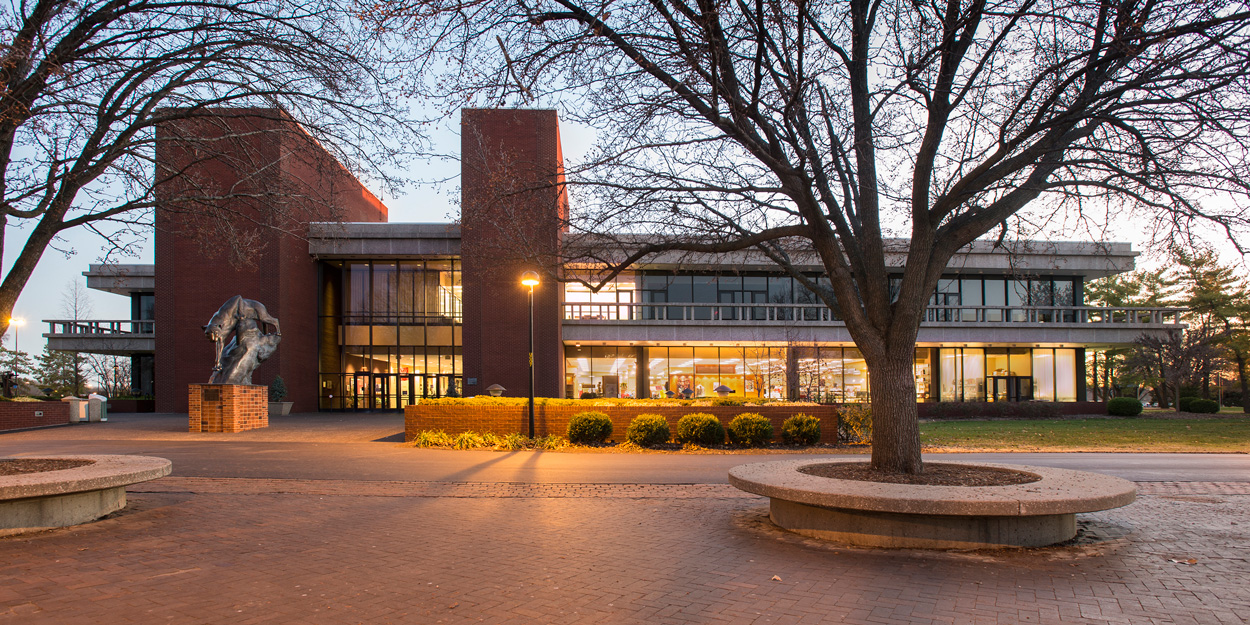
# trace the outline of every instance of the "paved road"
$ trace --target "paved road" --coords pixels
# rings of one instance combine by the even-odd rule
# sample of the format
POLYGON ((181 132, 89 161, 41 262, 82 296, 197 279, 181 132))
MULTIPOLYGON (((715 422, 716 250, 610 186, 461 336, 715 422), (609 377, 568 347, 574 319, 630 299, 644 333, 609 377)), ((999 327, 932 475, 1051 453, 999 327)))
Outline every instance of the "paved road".
POLYGON ((1245 623, 1250 611, 1250 519, 1246 456, 1111 454, 977 455, 981 458, 1092 468, 1155 481, 1143 484, 1139 501, 1120 509, 1082 516, 1080 537, 1071 544, 1042 549, 970 552, 852 549, 826 545, 779 530, 767 522, 767 501, 722 484, 729 465, 773 456, 659 455, 457 452, 403 448, 392 441, 400 420, 395 415, 352 418, 316 416, 276 421, 269 430, 232 435, 190 435, 175 417, 118 417, 114 422, 0 435, 0 456, 77 452, 151 453, 174 459, 175 476, 131 487, 127 509, 96 523, 0 540, 0 625, 293 623, 652 623, 769 625, 785 623, 1092 623, 1245 623))
MULTIPOLYGON (((402 446, 402 415, 332 415, 312 414, 276 419, 269 429, 233 434, 186 433, 184 415, 119 415, 107 423, 0 434, 0 455, 30 456, 51 453, 113 453, 155 455, 172 459, 176 476, 311 479, 337 479, 347 474, 358 480, 459 481, 561 483, 634 483, 679 484, 726 483, 728 469, 742 463, 803 456, 770 454, 701 455, 463 451, 415 449, 402 446)), ((1137 481, 1250 481, 1250 454, 1017 453, 1013 454, 930 454, 928 461, 965 460, 1027 464, 1097 471, 1137 481)))

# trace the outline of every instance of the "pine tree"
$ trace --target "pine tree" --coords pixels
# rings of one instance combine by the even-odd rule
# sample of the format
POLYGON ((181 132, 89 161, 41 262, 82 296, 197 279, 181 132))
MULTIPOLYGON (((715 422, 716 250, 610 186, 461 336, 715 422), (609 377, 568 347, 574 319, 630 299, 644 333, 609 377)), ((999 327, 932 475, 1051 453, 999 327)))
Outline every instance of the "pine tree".
POLYGON ((76 354, 50 350, 45 346, 44 352, 38 358, 39 365, 35 377, 40 388, 45 389, 45 393, 57 398, 77 394, 83 372, 76 354))

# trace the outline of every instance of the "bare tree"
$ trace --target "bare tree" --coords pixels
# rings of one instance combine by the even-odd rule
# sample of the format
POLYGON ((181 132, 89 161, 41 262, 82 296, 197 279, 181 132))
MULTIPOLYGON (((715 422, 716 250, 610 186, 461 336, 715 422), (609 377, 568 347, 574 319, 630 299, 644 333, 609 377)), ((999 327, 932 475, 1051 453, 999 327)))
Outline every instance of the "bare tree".
MULTIPOLYGON (((63 292, 60 313, 63 319, 78 321, 88 319, 95 313, 90 293, 84 282, 78 279, 73 279, 67 284, 63 292)), ((72 395, 81 396, 83 389, 83 373, 86 360, 82 352, 68 352, 69 364, 72 368, 72 395)))
MULTIPOLYGON (((261 135, 261 129, 228 123, 229 117, 270 118, 321 143, 356 170, 366 162, 383 162, 405 135, 405 126, 394 115, 380 50, 357 26, 352 3, 333 0, 11 0, 0 12, 0 234, 13 227, 27 230, 26 242, 5 261, 11 267, 0 282, 0 333, 7 327, 8 315, 44 252, 58 248, 58 235, 72 228, 85 228, 102 236, 107 254, 129 254, 136 242, 149 239, 157 186, 176 181, 183 194, 176 198, 160 198, 162 209, 195 213, 216 225, 212 233, 217 240, 232 239, 229 225, 248 220, 271 226, 264 210, 281 210, 284 190, 217 188, 185 181, 182 171, 156 168, 157 148, 175 144, 198 155, 192 165, 221 156, 241 134, 261 135), (182 137, 179 129, 216 124, 223 131, 182 137), (239 198, 253 201, 240 211, 239 198)), ((273 162, 252 162, 253 167, 263 168, 273 162)))
POLYGON ((1242 208, 1201 210, 1193 198, 1214 191, 1246 194, 1250 10, 1245 3, 1222 0, 954 0, 937 4, 904 0, 733 1, 643 0, 461 0, 410 2, 397 0, 376 12, 381 25, 402 30, 431 55, 430 73, 452 67, 428 94, 481 104, 514 101, 558 103, 563 117, 595 128, 600 143, 585 163, 566 172, 577 199, 569 228, 621 243, 619 255, 602 257, 618 268, 670 249, 720 253, 753 248, 838 309, 872 373, 873 466, 903 472, 922 471, 912 368, 916 336, 929 297, 954 253, 979 237, 1063 224, 1120 206, 1155 216, 1171 229, 1185 231, 1203 221, 1238 235, 1248 222, 1242 208), (806 260, 822 266, 832 282, 826 289, 798 269, 806 260), (891 291, 889 257, 906 254, 896 296, 891 291))
POLYGON ((125 397, 134 394, 131 385, 131 358, 123 356, 96 354, 92 354, 87 360, 91 374, 97 380, 99 392, 108 398, 125 397))

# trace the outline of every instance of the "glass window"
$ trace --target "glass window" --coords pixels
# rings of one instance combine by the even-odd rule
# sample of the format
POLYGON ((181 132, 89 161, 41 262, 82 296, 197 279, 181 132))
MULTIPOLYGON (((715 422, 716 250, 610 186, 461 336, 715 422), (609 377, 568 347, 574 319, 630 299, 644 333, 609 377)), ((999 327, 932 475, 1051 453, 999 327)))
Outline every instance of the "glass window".
POLYGON ((721 347, 719 350, 720 364, 719 379, 720 383, 731 390, 729 397, 742 398, 748 396, 746 392, 746 376, 744 366, 744 355, 742 347, 721 347))
MULTIPOLYGON (((982 281, 979 279, 964 279, 960 281, 961 306, 981 306, 983 301, 982 292, 982 281)), ((966 309, 961 309, 960 320, 967 322, 974 322, 979 320, 980 312, 977 308, 966 309)))
MULTIPOLYGON (((1058 280, 1054 282, 1054 305, 1062 307, 1071 307, 1076 305, 1074 299, 1074 282, 1071 280, 1058 280)), ((1069 323, 1075 322, 1075 311, 1069 310, 1059 311, 1058 320, 1069 323)))
POLYGON ((669 373, 668 360, 668 347, 649 347, 644 349, 644 357, 647 363, 648 389, 648 396, 652 398, 665 398, 668 391, 667 383, 669 373))
MULTIPOLYGON (((692 298, 688 301, 704 303, 712 303, 717 302, 717 276, 698 275, 700 276, 692 276, 692 298)), ((693 319, 700 320, 710 320, 715 309, 711 307, 694 307, 693 312, 693 319)))
POLYGON ((860 350, 848 347, 844 352, 844 378, 847 401, 858 403, 865 403, 869 402, 870 382, 868 368, 860 350))
POLYGON ((344 277, 348 282, 346 293, 348 299, 345 305, 346 315, 355 315, 368 314, 370 310, 370 304, 372 300, 370 282, 370 270, 368 262, 349 263, 344 277))
POLYGON ((932 356, 930 348, 917 348, 915 354, 914 370, 917 401, 922 402, 931 401, 931 397, 930 386, 932 378, 931 362, 932 356))
POLYGON ((770 369, 771 365, 768 348, 745 347, 744 351, 744 395, 748 397, 767 397, 770 387, 771 373, 770 369))
POLYGON ((1029 302, 1029 282, 1026 280, 1009 280, 1007 283, 1007 305, 1012 308, 1010 313, 1012 322, 1024 322, 1028 320, 1028 314, 1026 310, 1022 310, 1020 307, 1028 306, 1029 302))
POLYGON ((1010 348, 1009 353, 1009 369, 1008 374, 1014 376, 1023 376, 1027 377, 1032 375, 1031 356, 1031 350, 1028 348, 1010 348))
POLYGON ((819 368, 821 396, 822 401, 841 403, 846 401, 843 382, 843 373, 842 348, 822 347, 819 352, 820 359, 819 368))
POLYGON ((1076 384, 1077 376, 1075 349, 1060 348, 1055 350, 1055 400, 1062 402, 1073 402, 1077 400, 1076 384))
MULTIPOLYGON (((1000 279, 987 279, 983 281, 984 293, 984 305, 988 307, 1006 307, 1006 300, 1005 281, 1000 279)), ((986 322, 999 322, 1003 321, 1003 312, 1001 308, 986 310, 984 318, 986 322)))
POLYGON ((695 367, 695 359, 694 348, 686 347, 670 347, 669 352, 669 378, 667 391, 673 391, 676 398, 693 398, 695 393, 694 383, 695 367))
POLYGON ((1054 354, 1054 349, 1033 349, 1032 363, 1033 367, 1033 380, 1034 398, 1040 401, 1055 401, 1054 354))
POLYGON ((987 374, 991 376, 1005 376, 1009 375, 1009 357, 1007 348, 986 348, 985 353, 986 363, 985 363, 987 374))
POLYGON ((958 348, 940 348, 939 353, 939 375, 940 401, 961 401, 960 384, 963 377, 961 369, 962 362, 958 348))
POLYGON ((714 389, 720 384, 720 373, 719 350, 715 347, 694 348, 694 370, 693 387, 694 397, 712 397, 716 396, 714 389))
POLYGON ((979 348, 963 348, 962 377, 963 401, 985 401, 984 350, 979 348))

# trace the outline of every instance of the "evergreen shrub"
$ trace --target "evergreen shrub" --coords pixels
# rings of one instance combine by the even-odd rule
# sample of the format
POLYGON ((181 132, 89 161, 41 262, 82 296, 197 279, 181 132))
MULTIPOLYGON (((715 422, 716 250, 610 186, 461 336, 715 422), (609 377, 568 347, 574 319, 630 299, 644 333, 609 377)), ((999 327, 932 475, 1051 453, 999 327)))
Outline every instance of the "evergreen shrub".
POLYGON ((630 442, 641 447, 649 447, 668 442, 670 435, 670 431, 667 420, 663 416, 656 414, 640 414, 631 421, 626 431, 626 439, 630 442))
POLYGON ((1142 403, 1135 398, 1125 397, 1116 397, 1111 399, 1107 403, 1107 411, 1109 415, 1116 416, 1126 416, 1124 417, 1136 416, 1142 413, 1143 409, 1142 403))
POLYGON ((787 418, 782 424, 782 439, 785 444, 794 445, 813 445, 818 443, 821 437, 820 424, 820 419, 809 415, 800 413, 787 418))
POLYGON ((703 413, 692 413, 679 418, 676 429, 676 441, 683 444, 692 444, 707 447, 723 444, 726 436, 724 428, 719 419, 711 414, 703 413))
POLYGON ((1177 405, 1180 411, 1185 412, 1194 412, 1191 408, 1192 402, 1199 399, 1198 397, 1187 396, 1183 396, 1178 399, 1177 405))
POLYGON ((839 407, 839 420, 838 425, 839 443, 872 443, 872 415, 870 405, 864 404, 846 404, 839 407))
POLYGON ((268 401, 273 403, 282 402, 284 398, 288 395, 288 390, 281 376, 277 376, 269 386, 268 391, 268 401))
POLYGON ((567 429, 567 437, 570 442, 576 444, 591 444, 604 443, 612 434, 613 428, 611 420, 604 412, 586 411, 575 414, 570 418, 567 429))
POLYGON ((1194 398, 1189 404, 1188 412, 1207 414, 1211 414, 1218 413, 1220 408, 1218 402, 1214 400, 1208 399, 1194 398))
POLYGON ((761 447, 766 445, 773 439, 773 428, 769 419, 757 413, 743 413, 731 420, 727 429, 728 438, 731 444, 746 447, 761 447))

